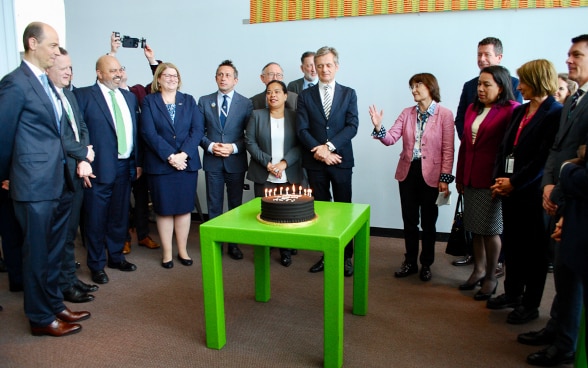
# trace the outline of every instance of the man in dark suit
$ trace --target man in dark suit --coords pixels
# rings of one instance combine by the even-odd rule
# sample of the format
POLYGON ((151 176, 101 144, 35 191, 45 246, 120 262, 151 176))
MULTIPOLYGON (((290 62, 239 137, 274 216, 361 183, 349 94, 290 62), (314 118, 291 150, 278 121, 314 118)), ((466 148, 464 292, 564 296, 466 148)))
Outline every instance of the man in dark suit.
POLYGON ((301 59, 301 64, 300 68, 303 73, 303 77, 299 79, 293 81, 289 83, 287 87, 288 91, 300 94, 303 90, 313 86, 318 83, 318 78, 314 64, 314 60, 315 52, 307 51, 302 54, 301 59))
POLYGON ((91 185, 85 189, 83 205, 86 242, 88 250, 87 263, 91 271, 93 281, 100 284, 108 283, 109 279, 104 270, 105 266, 123 271, 134 271, 137 267, 126 260, 122 252, 127 233, 131 181, 141 175, 141 164, 137 144, 137 128, 138 110, 137 99, 131 92, 119 89, 123 69, 117 59, 112 56, 104 55, 96 62, 97 83, 91 87, 78 88, 74 92, 90 135, 90 141, 96 152, 93 168, 96 178, 91 180, 91 185))
MULTIPOLYGON (((339 67, 337 51, 333 48, 324 46, 317 51, 315 57, 315 63, 319 78, 319 82, 316 86, 306 89, 299 95, 297 111, 297 131, 302 147, 302 165, 307 171, 309 183, 316 200, 327 201, 345 202, 350 203, 352 198, 352 169, 354 165, 353 149, 351 140, 356 135, 359 123, 358 118, 357 96, 353 89, 341 85, 335 82, 335 77, 339 67)), ((353 252, 353 246, 351 242, 345 249, 345 259, 344 270, 345 276, 350 276, 354 273, 351 259, 353 252)), ((308 271, 313 272, 321 272, 324 267, 323 257, 308 271)))
MULTIPOLYGON (((203 149, 203 168, 205 172, 208 213, 210 220, 222 214, 224 199, 224 189, 226 184, 228 208, 230 210, 242 204, 244 180, 247 169, 247 155, 245 145, 244 132, 253 108, 251 101, 233 90, 238 82, 238 71, 230 60, 225 60, 217 68, 215 78, 219 90, 209 95, 200 97, 198 105, 204 115, 205 123, 205 130, 200 145, 203 149)), ((243 254, 236 244, 228 244, 228 254, 233 259, 238 260, 243 258, 243 254)))
MULTIPOLYGON (((492 37, 486 37, 478 43, 477 54, 477 64, 480 70, 488 66, 495 65, 500 65, 503 54, 503 47, 502 43, 498 38, 492 37)), ((464 119, 467 108, 477 98, 478 75, 464 84, 461 95, 455 118, 455 125, 458 136, 461 141, 464 128, 464 119)), ((452 262, 453 266, 464 266, 473 263, 473 257, 471 253, 452 262)), ((517 90, 519 81, 516 77, 511 77, 513 93, 516 99, 519 103, 523 102, 522 94, 517 90)), ((502 261, 500 261, 497 271, 497 277, 504 275, 502 268, 502 261)))
MULTIPOLYGON (((267 107, 266 94, 265 87, 269 82, 273 80, 277 80, 282 81, 284 76, 283 70, 279 64, 275 62, 271 62, 265 65, 260 76, 260 79, 264 85, 264 91, 250 98, 250 99, 253 104, 253 109, 262 109, 267 107)), ((294 93, 288 93, 287 99, 285 107, 296 111, 296 106, 298 94, 294 93)))
POLYGON ((89 142, 89 134, 73 93, 67 88, 70 84, 72 67, 71 59, 66 50, 60 47, 60 55, 56 58, 53 66, 47 69, 48 78, 53 82, 59 95, 65 112, 66 119, 74 134, 74 139, 64 144, 67 155, 68 168, 74 187, 72 195, 72 207, 66 230, 66 241, 63 254, 62 271, 59 280, 61 290, 66 301, 77 303, 92 301, 95 297, 87 292, 98 291, 98 286, 84 283, 76 277, 75 240, 79 224, 81 207, 83 199, 83 180, 89 181, 88 176, 93 176, 90 163, 94 160, 94 152, 89 142), (83 178, 78 176, 78 172, 85 174, 83 178))
POLYGON ((72 312, 63 303, 63 297, 58 282, 65 241, 66 227, 71 208, 72 181, 67 168, 64 143, 73 139, 57 94, 52 84, 48 79, 45 70, 53 65, 59 53, 59 40, 56 31, 46 23, 34 22, 26 27, 23 36, 25 55, 20 67, 4 77, 0 83, 0 115, 2 119, 2 133, 0 137, 0 181, 9 180, 10 194, 14 202, 15 215, 23 231, 23 261, 24 307, 33 335, 63 336, 81 331, 81 325, 74 323, 91 317, 89 312, 72 312))

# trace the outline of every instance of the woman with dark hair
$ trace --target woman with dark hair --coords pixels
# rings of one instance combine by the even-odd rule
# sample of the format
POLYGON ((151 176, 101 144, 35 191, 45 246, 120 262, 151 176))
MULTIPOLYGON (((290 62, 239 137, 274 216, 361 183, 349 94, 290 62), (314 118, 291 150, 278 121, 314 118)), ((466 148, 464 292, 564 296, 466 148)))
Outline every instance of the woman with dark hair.
POLYGON ((482 288, 474 296, 474 300, 487 300, 495 293, 498 283, 495 273, 501 248, 500 234, 503 228, 500 198, 492 196, 491 187, 494 183, 493 174, 496 157, 501 142, 515 107, 519 105, 514 99, 510 74, 506 68, 496 65, 483 68, 480 73, 477 91, 478 95, 475 101, 466 110, 464 124, 464 133, 459 149, 456 173, 456 185, 458 192, 464 194, 464 228, 473 234, 474 269, 468 280, 459 286, 459 290, 472 290, 482 282, 482 288))
POLYGON ((505 261, 508 267, 504 284, 505 293, 488 301, 487 306, 491 309, 498 309, 515 306, 514 310, 507 316, 507 322, 513 324, 521 324, 537 318, 547 273, 549 237, 545 227, 541 181, 546 160, 558 129, 562 106, 553 96, 558 87, 555 67, 548 60, 540 59, 525 63, 517 71, 520 81, 518 88, 527 103, 516 108, 499 150, 495 166, 495 184, 491 187, 493 196, 502 198, 504 230, 503 236, 505 261))
POLYGON ((392 145, 402 138, 403 146, 395 177, 399 182, 399 186, 406 248, 405 259, 401 267, 394 275, 398 278, 405 277, 418 272, 417 257, 421 262, 420 280, 429 281, 432 276, 430 267, 434 261, 434 247, 436 236, 436 223, 438 215, 438 208, 436 202, 441 191, 445 197, 449 196, 448 184, 453 181, 452 171, 454 155, 454 120, 450 110, 439 105, 440 99, 440 90, 436 78, 431 73, 420 73, 411 77, 408 84, 416 105, 405 108, 388 131, 382 126, 383 111, 379 112, 374 104, 368 108, 374 128, 372 136, 387 146, 392 145), (421 254, 419 259, 419 216, 423 233, 421 254))
MULTIPOLYGON (((266 94, 267 108, 254 110, 246 127, 246 148, 251 157, 247 174, 247 178, 254 182, 254 193, 257 198, 263 196, 266 189, 273 189, 279 187, 290 187, 294 184, 298 187, 304 181, 301 166, 301 152, 296 133, 296 111, 285 108, 288 93, 286 85, 282 81, 274 80, 268 83, 266 87, 266 94)), ((280 263, 287 268, 292 262, 290 249, 280 248, 280 263)))

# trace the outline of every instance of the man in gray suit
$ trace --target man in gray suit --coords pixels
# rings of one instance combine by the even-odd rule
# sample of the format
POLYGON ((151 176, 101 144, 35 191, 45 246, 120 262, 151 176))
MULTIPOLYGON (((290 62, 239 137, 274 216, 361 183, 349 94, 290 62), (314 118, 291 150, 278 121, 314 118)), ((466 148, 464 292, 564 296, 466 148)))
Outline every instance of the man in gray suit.
MULTIPOLYGON (((222 214, 224 199, 224 189, 226 184, 228 208, 230 210, 242 204, 242 198, 245 174, 247 170, 247 157, 244 132, 253 108, 250 100, 234 91, 234 88, 238 82, 238 71, 230 60, 225 60, 217 68, 215 78, 219 90, 209 95, 200 97, 198 104, 205 118, 205 133, 200 143, 204 151, 203 160, 203 168, 205 172, 208 213, 210 220, 222 214)), ((243 254, 236 244, 228 244, 228 254, 232 259, 239 260, 243 258, 243 254)))
POLYGON ((15 215, 23 231, 23 267, 24 309, 29 321, 33 335, 63 336, 79 332, 82 326, 76 322, 90 318, 90 312, 73 312, 64 305, 61 291, 58 284, 67 223, 71 208, 72 179, 67 168, 64 143, 72 139, 59 98, 52 84, 48 79, 45 70, 53 65, 59 53, 59 41, 57 33, 51 26, 37 21, 27 26, 23 35, 24 57, 20 66, 0 80, 0 115, 2 119, 2 133, 0 137, 0 181, 9 180, 10 194, 14 202, 15 215))
MULTIPOLYGON (((265 86, 271 81, 274 80, 282 81, 284 76, 283 70, 279 64, 275 62, 271 62, 265 65, 260 76, 260 79, 264 85, 264 90, 260 93, 250 98, 250 99, 253 104, 253 109, 262 109, 267 107, 265 86)), ((296 111, 296 104, 298 96, 296 93, 288 93, 287 99, 285 107, 296 111)))
POLYGON ((303 90, 313 86, 318 83, 318 77, 315 66, 314 61, 315 52, 311 51, 307 51, 302 54, 301 59, 301 64, 300 68, 303 74, 302 78, 295 80, 289 83, 287 87, 288 91, 300 94, 303 90))
MULTIPOLYGON (((559 129, 547 160, 542 181, 543 191, 543 207, 551 218, 551 229, 558 219, 565 200, 559 183, 561 166, 564 161, 576 158, 579 146, 585 144, 585 139, 588 132, 588 98, 584 95, 588 88, 588 33, 572 39, 572 45, 569 50, 566 62, 568 66, 569 77, 578 83, 579 89, 574 95, 567 99, 562 110, 559 129)), ((555 248, 554 276, 556 293, 551 308, 551 318, 544 329, 518 335, 518 342, 529 345, 549 345, 548 347, 528 356, 527 363, 540 366, 553 366, 573 362, 582 310, 582 286, 581 281, 571 268, 562 261, 560 254, 565 251, 566 243, 564 238, 555 248)))

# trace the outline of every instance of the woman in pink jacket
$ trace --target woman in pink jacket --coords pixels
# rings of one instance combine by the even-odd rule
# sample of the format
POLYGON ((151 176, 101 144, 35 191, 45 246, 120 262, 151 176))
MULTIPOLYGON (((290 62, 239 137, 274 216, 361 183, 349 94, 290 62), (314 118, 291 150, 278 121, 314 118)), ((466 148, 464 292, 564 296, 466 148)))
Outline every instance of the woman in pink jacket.
POLYGON ((417 260, 419 251, 419 215, 422 231, 422 249, 419 260, 421 264, 420 277, 421 281, 429 281, 432 276, 430 267, 434 261, 434 248, 436 237, 436 222, 438 215, 438 208, 436 202, 440 192, 444 193, 445 197, 449 196, 448 184, 453 181, 452 171, 454 155, 454 119, 451 111, 439 105, 440 99, 440 90, 436 78, 430 73, 419 73, 409 79, 409 87, 417 105, 404 109, 388 132, 382 125, 383 111, 378 112, 377 108, 373 105, 368 108, 374 128, 372 136, 388 146, 394 144, 402 137, 403 147, 398 164, 395 177, 399 182, 399 187, 406 249, 405 258, 400 269, 395 272, 395 277, 402 278, 418 272, 417 260))

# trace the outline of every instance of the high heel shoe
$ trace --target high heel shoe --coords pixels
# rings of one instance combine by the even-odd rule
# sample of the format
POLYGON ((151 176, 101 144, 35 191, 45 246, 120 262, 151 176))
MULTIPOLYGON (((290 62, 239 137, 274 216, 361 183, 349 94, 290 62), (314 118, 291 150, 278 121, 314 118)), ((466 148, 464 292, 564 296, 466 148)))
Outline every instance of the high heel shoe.
POLYGON ((171 260, 167 262, 163 262, 162 260, 161 266, 164 268, 168 269, 173 268, 174 264, 173 265, 173 260, 171 260))
POLYGON ((460 290, 472 290, 477 286, 481 286, 485 276, 482 277, 471 284, 466 281, 465 283, 459 285, 458 288, 460 290))
POLYGON ((181 264, 185 266, 191 266, 193 264, 193 260, 191 259, 186 259, 182 258, 178 253, 177 257, 181 264))
POLYGON ((491 298, 492 295, 496 293, 498 284, 498 281, 495 281, 495 286, 492 291, 491 293, 482 293, 482 291, 481 290, 477 292, 474 296, 474 300, 479 301, 485 301, 491 298))

